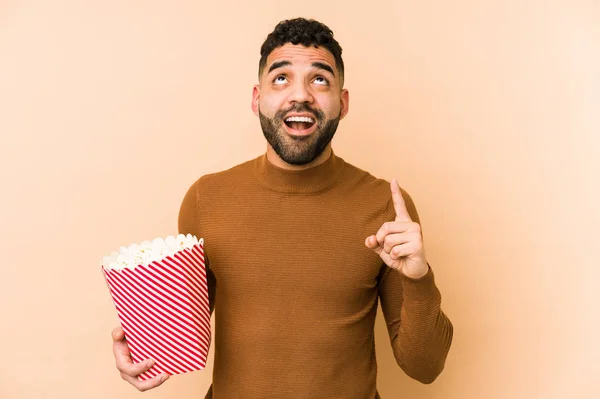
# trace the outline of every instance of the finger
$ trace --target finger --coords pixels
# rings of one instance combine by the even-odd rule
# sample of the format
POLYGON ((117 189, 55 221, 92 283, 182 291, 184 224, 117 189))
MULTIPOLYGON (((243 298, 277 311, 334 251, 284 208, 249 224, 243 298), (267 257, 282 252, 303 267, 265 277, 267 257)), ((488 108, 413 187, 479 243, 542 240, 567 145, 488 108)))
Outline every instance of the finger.
POLYGON ((111 335, 113 339, 113 352, 117 366, 120 370, 128 364, 132 363, 129 349, 127 345, 123 329, 119 327, 113 330, 111 335))
POLYGON ((384 222, 376 234, 375 234, 377 242, 383 247, 384 243, 385 237, 390 234, 394 234, 403 233, 411 230, 416 228, 415 223, 411 222, 402 222, 395 221, 391 222, 384 222))
POLYGON ((384 242, 383 249, 386 253, 390 253, 395 246, 404 244, 413 241, 418 238, 415 233, 409 232, 404 232, 406 233, 389 234, 385 237, 384 242))
POLYGON ((372 236, 368 236, 365 241, 365 245, 370 249, 374 250, 378 248, 379 246, 379 244, 375 235, 370 235, 372 236))
POLYGON ((116 363, 119 370, 124 371, 126 367, 132 364, 131 356, 130 351, 124 338, 120 340, 113 340, 113 354, 115 358, 116 363))
POLYGON ((416 247, 416 246, 413 242, 410 242, 394 246, 389 253, 390 258, 393 260, 397 260, 403 257, 405 257, 415 253, 416 247))
POLYGON ((116 363, 116 366, 118 370, 130 376, 135 377, 151 368, 156 362, 152 359, 146 359, 145 361, 137 363, 132 362, 130 350, 128 346, 122 329, 118 328, 113 331, 113 351, 116 363))
POLYGON ((376 237, 374 235, 370 235, 365 241, 365 245, 376 253, 377 255, 381 255, 383 249, 379 244, 377 241, 376 237))
POLYGON ((143 361, 138 363, 121 364, 121 368, 117 367, 120 371, 131 377, 136 377, 141 374, 147 371, 153 367, 156 362, 152 359, 147 359, 143 361))
POLYGON ((391 182, 391 190, 394 207, 396 215, 395 221, 407 222, 411 222, 412 220, 406 208, 406 205, 401 193, 401 191, 397 181, 394 177, 391 182))
POLYGON ((159 386, 163 383, 169 378, 169 374, 164 373, 147 380, 140 380, 136 377, 133 377, 122 373, 122 378, 138 389, 140 391, 146 391, 155 388, 159 386))
POLYGON ((114 341, 120 341, 125 339, 125 337, 123 329, 121 327, 117 327, 112 331, 111 335, 114 341))

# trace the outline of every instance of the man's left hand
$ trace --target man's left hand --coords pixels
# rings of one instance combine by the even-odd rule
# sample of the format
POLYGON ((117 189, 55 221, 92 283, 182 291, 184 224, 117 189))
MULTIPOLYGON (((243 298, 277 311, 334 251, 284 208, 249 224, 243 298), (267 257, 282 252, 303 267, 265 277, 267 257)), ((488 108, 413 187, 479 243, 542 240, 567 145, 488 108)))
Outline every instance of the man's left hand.
POLYGON ((424 276, 428 271, 429 267, 425 259, 424 249, 420 225, 412 220, 408 212, 396 179, 391 180, 391 192, 396 215, 395 220, 383 224, 376 234, 366 238, 365 245, 376 252, 388 266, 399 271, 409 278, 416 279, 424 276))

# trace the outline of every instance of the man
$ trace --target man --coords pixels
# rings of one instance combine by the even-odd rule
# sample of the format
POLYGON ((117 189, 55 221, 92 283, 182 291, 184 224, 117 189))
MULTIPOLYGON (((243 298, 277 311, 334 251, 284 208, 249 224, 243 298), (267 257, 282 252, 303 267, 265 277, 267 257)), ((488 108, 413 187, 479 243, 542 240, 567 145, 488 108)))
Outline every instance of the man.
MULTIPOLYGON (((328 27, 314 20, 296 19, 281 22, 262 44, 258 84, 253 88, 252 109, 258 117, 268 145, 266 154, 225 171, 203 176, 191 186, 183 201, 179 217, 179 232, 204 238, 208 262, 211 311, 215 308, 215 353, 213 382, 206 399, 325 398, 356 399, 377 398, 374 323, 380 299, 395 356, 400 367, 410 376, 424 383, 432 383, 442 370, 452 340, 453 326, 440 308, 441 298, 425 256, 418 215, 410 196, 393 179, 391 184, 351 165, 332 152, 331 143, 339 121, 348 113, 349 93, 343 88, 344 72, 341 49, 328 27)), ((138 382, 136 377, 153 363, 132 364, 121 328, 113 331, 115 357, 123 378, 142 391, 159 386, 168 376, 138 382)))

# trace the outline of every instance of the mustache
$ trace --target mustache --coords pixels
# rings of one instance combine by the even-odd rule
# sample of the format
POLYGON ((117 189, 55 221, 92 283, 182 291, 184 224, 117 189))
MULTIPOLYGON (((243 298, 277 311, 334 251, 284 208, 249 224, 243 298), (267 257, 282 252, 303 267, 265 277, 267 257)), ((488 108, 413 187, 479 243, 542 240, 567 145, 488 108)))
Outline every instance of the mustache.
POLYGON ((273 119, 278 123, 282 121, 288 113, 292 112, 301 113, 310 113, 315 116, 316 120, 320 122, 324 120, 324 115, 322 111, 315 109, 304 103, 296 103, 289 108, 285 110, 281 110, 276 113, 273 119))

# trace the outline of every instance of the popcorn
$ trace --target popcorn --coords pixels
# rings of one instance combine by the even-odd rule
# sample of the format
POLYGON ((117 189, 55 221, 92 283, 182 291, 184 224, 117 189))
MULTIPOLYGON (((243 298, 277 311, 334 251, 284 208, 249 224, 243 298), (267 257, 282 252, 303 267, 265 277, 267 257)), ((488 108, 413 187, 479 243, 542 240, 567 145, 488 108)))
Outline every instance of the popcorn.
POLYGON ((155 360, 155 365, 149 370, 139 375, 139 380, 146 380, 162 373, 177 374, 203 369, 206 365, 211 338, 209 300, 205 265, 204 240, 191 235, 180 234, 122 247, 110 256, 103 257, 101 267, 115 306, 134 363, 142 362, 149 357, 155 360))
POLYGON ((120 247, 120 253, 114 252, 109 256, 104 256, 101 263, 107 270, 122 270, 126 268, 134 269, 138 265, 146 265, 159 260, 167 256, 172 256, 177 252, 186 249, 192 248, 194 245, 203 244, 203 240, 199 240, 190 234, 185 235, 180 234, 176 236, 167 236, 165 239, 161 238, 155 238, 152 242, 148 241, 144 241, 139 245, 134 243, 127 247, 120 247))

